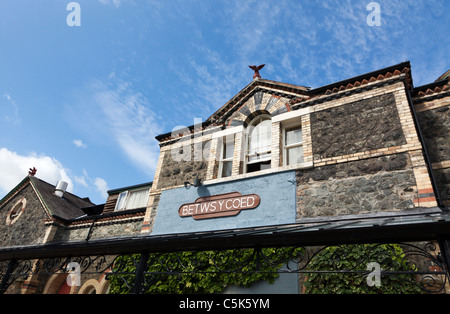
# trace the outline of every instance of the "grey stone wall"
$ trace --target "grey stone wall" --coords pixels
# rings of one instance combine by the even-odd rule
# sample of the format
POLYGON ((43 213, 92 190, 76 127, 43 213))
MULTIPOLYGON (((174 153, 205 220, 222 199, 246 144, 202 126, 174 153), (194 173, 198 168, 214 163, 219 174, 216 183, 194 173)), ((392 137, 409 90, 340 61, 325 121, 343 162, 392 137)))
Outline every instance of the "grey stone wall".
POLYGON ((195 144, 196 145, 200 145, 194 150, 194 144, 190 145, 190 158, 187 152, 189 151, 189 147, 179 148, 174 149, 174 151, 166 151, 160 173, 158 185, 158 189, 182 185, 187 181, 193 183, 193 182, 197 174, 203 181, 206 177, 207 167, 207 161, 201 156, 195 156, 198 158, 194 158, 194 152, 202 152, 208 149, 207 144, 210 142, 206 142, 195 144), (177 154, 181 156, 173 158, 173 153, 176 157, 177 154), (187 156, 186 158, 182 158, 183 156, 187 156))
POLYGON ((445 168, 447 169, 441 169, 433 170, 435 176, 437 187, 441 200, 445 203, 450 203, 450 168, 445 168))
POLYGON ((413 200, 416 195, 414 174, 410 166, 410 162, 407 154, 399 154, 325 166, 297 172, 297 218, 356 214, 387 210, 408 210, 414 207, 413 200))
POLYGON ((393 94, 387 94, 371 98, 316 112, 311 114, 311 130, 313 154, 315 160, 343 155, 351 154, 381 148, 406 144, 405 138, 403 134, 393 94))
POLYGON ((30 245, 41 244, 44 238, 47 229, 43 220, 48 218, 31 185, 29 184, 3 206, 0 212, 0 246, 3 247, 25 245, 30 245), (13 205, 24 196, 26 199, 26 206, 24 211, 15 223, 11 225, 6 225, 6 218, 13 205))
MULTIPOLYGON (((431 163, 444 162, 450 160, 450 106, 446 106, 435 109, 423 111, 417 113, 419 123, 429 155, 431 163)), ((446 168, 442 169, 433 169, 441 201, 446 204, 450 204, 450 168, 446 168)))
POLYGON ((432 110, 424 111, 417 113, 418 119, 430 157, 432 163, 441 161, 450 160, 450 107, 442 107, 432 110))
MULTIPOLYGON (((113 237, 135 235, 140 233, 144 216, 140 218, 133 219, 132 221, 128 220, 112 220, 109 222, 100 221, 95 223, 93 227, 90 239, 96 239, 109 238, 113 237)), ((67 241, 75 241, 86 240, 92 223, 90 223, 79 226, 73 225, 68 227, 60 226, 53 239, 52 242, 67 241)))

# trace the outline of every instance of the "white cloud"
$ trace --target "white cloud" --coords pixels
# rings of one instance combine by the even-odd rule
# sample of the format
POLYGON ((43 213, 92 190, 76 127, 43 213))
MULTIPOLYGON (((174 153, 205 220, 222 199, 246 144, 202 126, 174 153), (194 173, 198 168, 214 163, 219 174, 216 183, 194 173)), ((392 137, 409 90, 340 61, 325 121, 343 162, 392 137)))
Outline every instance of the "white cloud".
POLYGON ((78 184, 83 186, 87 188, 88 187, 88 183, 86 181, 86 177, 82 176, 74 176, 74 181, 78 184))
POLYGON ((108 194, 107 192, 109 189, 107 182, 104 179, 96 177, 94 181, 94 184, 97 190, 102 196, 105 200, 106 201, 108 194))
POLYGON ((14 125, 16 125, 20 123, 21 119, 19 113, 19 107, 16 102, 11 96, 8 92, 3 95, 4 97, 6 106, 0 106, 1 109, 4 115, 4 120, 14 125))
POLYGON ((136 168, 153 178, 159 156, 159 145, 154 137, 162 133, 156 114, 151 109, 150 102, 142 93, 135 91, 131 83, 122 80, 115 75, 111 75, 105 80, 92 80, 74 96, 73 102, 67 107, 68 113, 75 121, 82 121, 75 126, 94 142, 98 142, 109 147, 113 150, 112 154, 117 154, 117 148, 136 168))
POLYGON ((31 153, 27 155, 21 155, 6 148, 0 148, 0 199, 8 193, 28 175, 29 169, 35 167, 37 170, 36 177, 55 186, 60 179, 68 183, 68 192, 74 193, 74 189, 79 190, 80 187, 87 188, 87 191, 95 191, 101 198, 101 202, 105 202, 107 197, 108 183, 102 178, 97 177, 92 180, 88 175, 87 171, 83 169, 83 174, 79 176, 73 175, 71 171, 63 166, 58 160, 49 156, 42 154, 31 153))
POLYGON ((126 82, 120 81, 107 85, 102 82, 98 81, 93 84, 94 89, 94 93, 93 97, 97 105, 101 108, 102 112, 105 117, 105 123, 109 128, 116 141, 119 145, 127 157, 138 167, 153 177, 159 155, 159 147, 156 142, 154 137, 160 133, 160 129, 157 122, 155 113, 149 109, 150 105, 147 99, 140 93, 135 91, 130 83, 126 82))
POLYGON ((120 6, 120 2, 122 1, 119 0, 99 0, 100 3, 105 4, 113 4, 116 8, 120 6))
POLYGON ((83 144, 83 141, 78 139, 79 140, 73 140, 74 145, 80 148, 87 148, 87 146, 84 142, 83 144))
POLYGON ((74 181, 78 184, 90 190, 95 189, 95 190, 101 198, 101 202, 106 202, 108 195, 107 190, 108 192, 109 188, 106 180, 102 178, 98 177, 94 178, 95 179, 90 178, 86 170, 87 169, 83 169, 83 174, 80 176, 74 176, 74 181))
MULTIPOLYGON (((448 36, 435 34, 439 39, 429 43, 427 34, 434 32, 429 27, 435 15, 442 15, 444 1, 415 1, 413 6, 407 2, 388 0, 380 2, 382 27, 370 27, 367 23, 368 10, 367 6, 370 1, 355 1, 351 0, 335 1, 326 0, 318 2, 278 0, 274 6, 271 0, 230 2, 222 11, 216 31, 227 45, 227 53, 232 52, 235 62, 227 62, 240 67, 234 67, 235 73, 240 79, 238 72, 248 63, 267 63, 261 74, 264 78, 313 87, 317 87, 402 62, 408 58, 417 67, 422 63, 430 64, 429 58, 437 60, 434 64, 442 64, 442 58, 423 54, 421 45, 432 45, 443 47, 448 43, 448 36)), ((205 57, 201 62, 196 60, 199 66, 205 66, 209 69, 214 67, 205 57)), ((423 74, 418 71, 414 74, 420 78, 423 74)), ((212 47, 205 41, 204 46, 212 47)), ((226 55, 220 52, 221 58, 226 55)))
POLYGON ((37 171, 36 177, 54 185, 60 180, 66 181, 68 184, 68 191, 72 193, 73 189, 72 179, 69 176, 69 170, 64 167, 59 161, 54 158, 41 154, 31 153, 28 155, 21 155, 6 148, 0 148, 0 174, 1 178, 0 183, 0 193, 6 194, 25 178, 28 174, 28 169, 35 167, 37 171))

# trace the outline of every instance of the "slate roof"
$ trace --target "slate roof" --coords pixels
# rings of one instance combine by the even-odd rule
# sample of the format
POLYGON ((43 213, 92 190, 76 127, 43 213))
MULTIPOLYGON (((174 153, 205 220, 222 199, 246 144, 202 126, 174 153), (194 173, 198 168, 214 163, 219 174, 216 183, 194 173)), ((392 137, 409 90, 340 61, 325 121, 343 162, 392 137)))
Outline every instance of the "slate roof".
POLYGON ((31 184, 36 192, 48 215, 52 218, 56 219, 61 218, 64 220, 69 220, 77 218, 86 214, 85 210, 96 206, 87 198, 81 198, 71 193, 66 191, 61 198, 55 195, 55 185, 53 185, 33 176, 27 176, 0 201, 0 206, 1 206, 14 196, 19 191, 28 184, 31 184))
POLYGON ((435 82, 437 82, 443 80, 447 78, 450 78, 450 69, 448 70, 438 78, 435 82))
POLYGON ((65 220, 70 220, 86 214, 82 209, 83 208, 91 207, 96 205, 90 201, 89 198, 81 198, 71 193, 66 191, 62 197, 55 196, 55 186, 40 179, 39 178, 30 176, 31 182, 35 188, 42 202, 53 218, 61 218, 65 220))

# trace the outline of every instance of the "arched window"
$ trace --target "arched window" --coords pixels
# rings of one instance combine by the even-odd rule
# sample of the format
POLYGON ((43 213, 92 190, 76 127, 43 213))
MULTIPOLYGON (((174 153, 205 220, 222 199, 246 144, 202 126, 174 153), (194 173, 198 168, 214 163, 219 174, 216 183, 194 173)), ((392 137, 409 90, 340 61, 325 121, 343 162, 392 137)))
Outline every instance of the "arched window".
POLYGON ((271 142, 272 144, 271 128, 272 124, 270 115, 258 115, 249 125, 247 129, 247 139, 246 162, 246 168, 247 172, 253 172, 271 168, 271 142))

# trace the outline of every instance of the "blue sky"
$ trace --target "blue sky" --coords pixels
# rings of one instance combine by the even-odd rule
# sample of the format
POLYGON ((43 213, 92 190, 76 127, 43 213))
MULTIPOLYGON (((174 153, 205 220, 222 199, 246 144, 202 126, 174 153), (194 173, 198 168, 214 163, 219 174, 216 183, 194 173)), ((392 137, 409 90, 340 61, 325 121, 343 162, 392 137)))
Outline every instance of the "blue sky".
POLYGON ((24 178, 30 167, 37 167, 37 176, 55 185, 60 178, 69 181, 69 191, 83 197, 87 196, 97 204, 106 202, 106 190, 152 181, 159 152, 156 135, 169 132, 176 126, 194 125, 194 118, 206 119, 250 82, 253 74, 248 65, 267 64, 261 72, 263 78, 315 88, 405 61, 411 61, 415 87, 430 83, 450 68, 448 54, 450 43, 448 32, 450 0, 378 1, 382 26, 368 26, 367 21, 369 1, 217 0, 79 0, 81 25, 70 27, 67 22, 69 0, 0 0, 0 198, 24 178))

